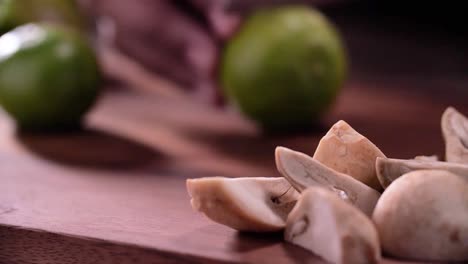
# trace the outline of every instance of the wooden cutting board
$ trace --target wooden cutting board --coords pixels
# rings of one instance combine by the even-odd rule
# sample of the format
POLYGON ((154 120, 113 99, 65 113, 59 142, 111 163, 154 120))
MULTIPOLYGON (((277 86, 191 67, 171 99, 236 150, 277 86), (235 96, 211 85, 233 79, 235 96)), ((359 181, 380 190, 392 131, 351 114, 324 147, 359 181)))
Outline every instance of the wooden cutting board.
MULTIPOLYGON (((407 92, 371 89, 358 83, 352 83, 344 91, 332 111, 314 131, 291 135, 263 135, 251 124, 235 114, 186 102, 167 102, 156 98, 115 91, 107 92, 90 115, 83 131, 69 134, 29 135, 15 132, 13 124, 4 114, 0 114, 0 263, 197 263, 325 263, 311 253, 298 247, 284 243, 281 234, 243 234, 212 222, 191 209, 185 187, 185 178, 216 175, 235 176, 279 176, 274 167, 273 153, 275 146, 282 145, 312 154, 320 138, 331 124, 340 119, 344 119, 376 143, 388 156, 406 158, 422 154, 443 154, 443 145, 439 125, 440 115, 448 103, 407 92)), ((457 106, 463 112, 468 113, 468 108, 461 100, 457 106)), ((381 263, 404 263, 387 259, 381 263)))

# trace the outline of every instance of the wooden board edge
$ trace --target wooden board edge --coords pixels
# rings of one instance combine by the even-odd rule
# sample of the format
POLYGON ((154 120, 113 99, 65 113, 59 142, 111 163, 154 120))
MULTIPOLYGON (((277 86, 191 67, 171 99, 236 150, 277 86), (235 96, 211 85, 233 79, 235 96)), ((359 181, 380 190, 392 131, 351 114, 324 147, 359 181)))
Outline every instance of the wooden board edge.
POLYGON ((202 263, 215 264, 234 263, 231 262, 187 254, 187 255, 173 252, 114 241, 103 240, 89 237, 57 233, 47 231, 38 229, 30 229, 16 226, 6 225, 0 225, 0 263, 18 264, 39 263, 48 263, 52 264, 73 263, 89 264, 96 263, 106 264, 115 263, 129 263, 136 264, 159 263, 167 263, 171 264, 182 263, 202 263))

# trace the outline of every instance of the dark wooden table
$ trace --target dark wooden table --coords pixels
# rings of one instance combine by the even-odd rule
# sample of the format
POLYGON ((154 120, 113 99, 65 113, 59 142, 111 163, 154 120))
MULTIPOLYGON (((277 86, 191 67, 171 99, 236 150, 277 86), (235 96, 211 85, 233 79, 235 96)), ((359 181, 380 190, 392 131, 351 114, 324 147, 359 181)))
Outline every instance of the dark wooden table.
MULTIPOLYGON (((264 135, 252 124, 233 113, 189 102, 170 102, 154 97, 109 89, 88 117, 84 131, 69 134, 37 135, 16 133, 13 123, 4 114, 0 114, 0 263, 10 264, 23 263, 317 263, 324 263, 312 254, 300 248, 282 242, 281 234, 242 234, 211 222, 191 209, 185 187, 185 178, 218 175, 234 177, 243 176, 278 176, 274 166, 273 151, 278 144, 312 154, 320 138, 335 121, 343 119, 381 148, 389 157, 408 158, 422 154, 443 156, 443 143, 439 123, 442 112, 449 104, 468 114, 468 99, 466 73, 461 70, 466 64, 466 50, 451 49, 460 42, 444 42, 447 38, 429 40, 429 35, 412 35, 410 31, 398 37, 391 34, 378 34, 379 30, 358 22, 353 25, 347 23, 342 25, 353 65, 349 80, 333 108, 313 131, 290 135, 264 135)), ((387 259, 381 263, 405 263, 387 259)), ((338 13, 337 22, 342 21, 338 13)))

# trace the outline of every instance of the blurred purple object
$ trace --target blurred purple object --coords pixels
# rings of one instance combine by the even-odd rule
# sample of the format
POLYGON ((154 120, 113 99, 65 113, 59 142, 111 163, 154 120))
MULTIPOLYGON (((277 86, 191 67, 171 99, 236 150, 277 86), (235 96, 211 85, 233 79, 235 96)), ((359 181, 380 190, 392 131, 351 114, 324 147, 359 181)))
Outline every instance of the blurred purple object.
MULTIPOLYGON (((112 28, 112 35, 113 43, 120 51, 136 60, 149 70, 172 80, 193 93, 204 101, 220 101, 220 96, 217 87, 217 77, 216 68, 219 54, 224 42, 233 34, 240 23, 243 16, 252 10, 269 5, 306 3, 311 4, 325 4, 334 3, 339 0, 304 0, 300 1, 262 0, 255 1, 241 0, 171 0, 122 0, 118 1, 106 0, 78 0, 86 12, 97 21, 105 21, 104 29, 112 28)), ((99 34, 107 34, 104 30, 98 30, 99 34)))

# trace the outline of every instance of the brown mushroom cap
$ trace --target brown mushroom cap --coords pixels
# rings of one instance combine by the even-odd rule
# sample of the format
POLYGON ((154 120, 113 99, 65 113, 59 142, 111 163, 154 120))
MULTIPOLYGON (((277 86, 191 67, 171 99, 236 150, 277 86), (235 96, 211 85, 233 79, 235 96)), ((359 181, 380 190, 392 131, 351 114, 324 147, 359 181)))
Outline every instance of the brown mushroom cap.
POLYGON ((325 136, 321 139, 315 152, 313 158, 328 167, 340 172, 348 175, 381 192, 382 188, 377 178, 375 166, 375 161, 377 157, 385 157, 381 150, 368 139, 352 128, 349 124, 341 120, 332 126, 325 136))

